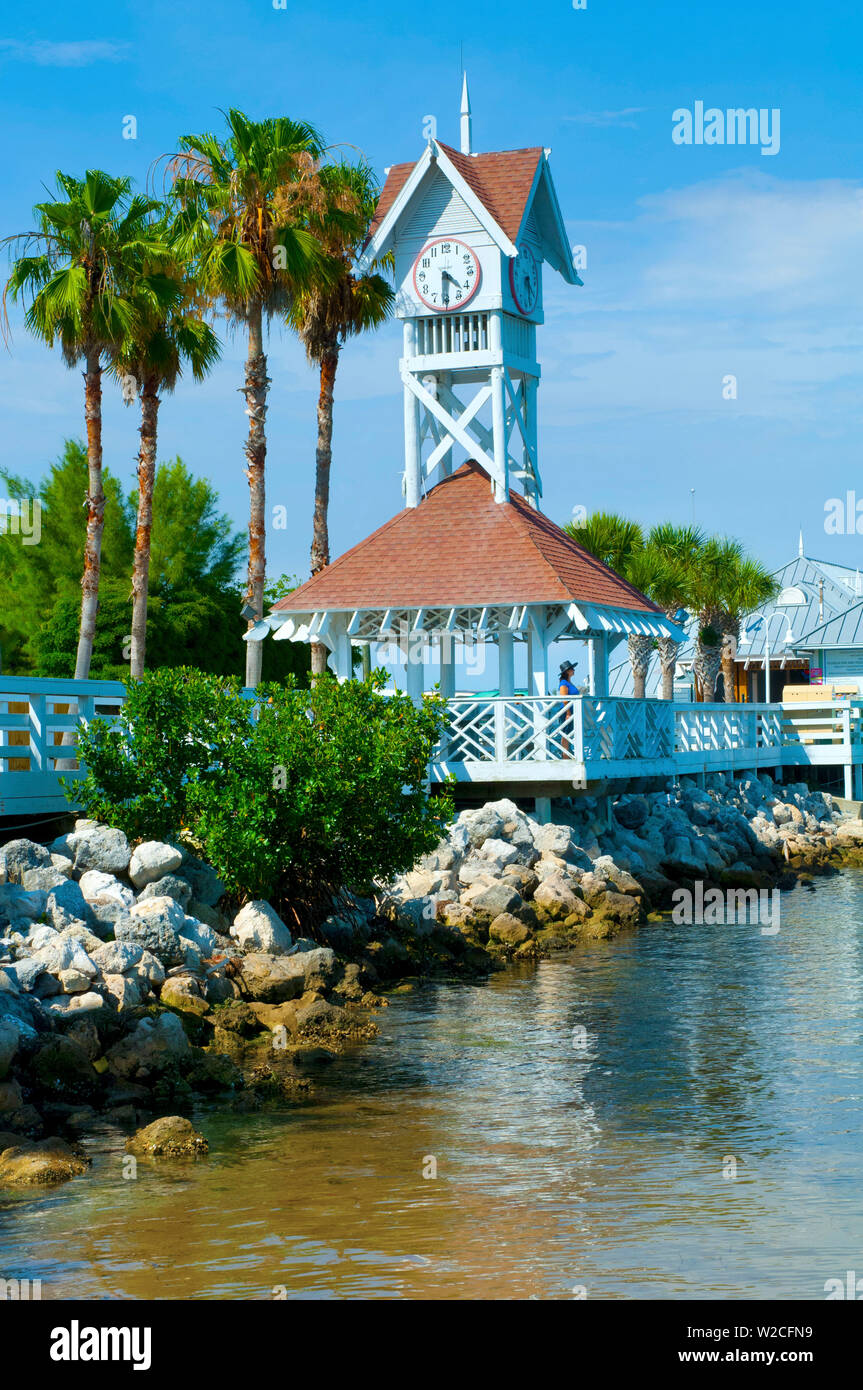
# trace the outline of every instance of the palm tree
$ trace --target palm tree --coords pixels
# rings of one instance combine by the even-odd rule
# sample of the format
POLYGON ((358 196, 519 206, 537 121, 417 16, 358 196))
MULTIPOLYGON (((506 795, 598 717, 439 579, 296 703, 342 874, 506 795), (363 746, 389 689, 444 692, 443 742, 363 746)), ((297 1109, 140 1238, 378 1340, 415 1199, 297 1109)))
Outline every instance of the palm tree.
POLYGON ((721 661, 725 701, 731 701, 734 697, 735 662, 742 618, 762 606, 777 594, 779 585, 775 578, 755 559, 744 557, 726 572, 721 587, 721 605, 718 622, 721 639, 721 661))
MULTIPOLYGON (((687 592, 687 580, 682 566, 663 552, 660 546, 648 542, 644 547, 631 555, 625 576, 637 589, 661 608, 672 620, 684 602, 687 592)), ((659 650, 662 673, 663 698, 671 698, 673 694, 673 679, 678 645, 673 638, 630 635, 628 639, 628 650, 633 673, 633 693, 636 698, 644 698, 650 659, 654 646, 659 650), (667 643, 673 647, 670 670, 671 687, 666 695, 667 643)))
POLYGON ((598 511, 593 513, 581 524, 569 522, 563 528, 568 535, 615 572, 624 576, 634 554, 644 547, 644 537, 640 524, 617 514, 598 511))
POLYGON ((59 171, 56 176, 58 199, 37 204, 34 210, 39 229, 8 240, 22 248, 3 293, 29 303, 24 317, 29 331, 52 347, 57 340, 68 367, 84 362, 88 470, 87 527, 83 568, 81 613, 74 678, 87 679, 92 656, 98 600, 105 496, 102 479, 102 374, 104 357, 134 330, 137 312, 126 291, 127 270, 134 256, 158 251, 150 239, 150 214, 158 204, 139 195, 130 197, 131 181, 91 169, 81 181, 59 171))
MULTIPOLYGON (((664 590, 657 589, 653 596, 668 618, 674 621, 680 609, 690 605, 692 590, 692 578, 698 563, 698 558, 705 541, 705 535, 700 528, 689 525, 682 526, 669 523, 662 523, 653 527, 648 534, 647 546, 657 550, 669 566, 669 578, 664 590)), ((661 671, 661 697, 670 701, 673 697, 674 676, 680 644, 672 637, 664 635, 656 638, 661 671)))
MULTIPOLYGON (((226 113, 228 131, 224 140, 208 133, 181 137, 181 153, 172 161, 173 191, 181 206, 178 250, 195 259, 199 282, 207 294, 224 306, 230 321, 248 332, 244 390, 249 426, 245 450, 250 493, 249 560, 246 602, 252 611, 249 626, 262 617, 266 576, 265 423, 269 382, 263 336, 264 319, 289 311, 293 296, 321 272, 323 253, 309 226, 311 215, 320 211, 322 199, 317 164, 323 153, 323 139, 313 126, 283 117, 254 121, 233 108, 226 113)), ((246 685, 255 687, 261 678, 262 642, 254 640, 247 645, 246 685)))
POLYGON ((140 444, 137 469, 138 485, 136 534, 132 581, 131 676, 141 678, 145 665, 153 490, 156 466, 158 415, 162 392, 173 392, 186 363, 197 381, 202 380, 221 354, 218 339, 201 315, 196 288, 187 267, 171 259, 172 231, 164 218, 152 234, 161 241, 161 251, 155 266, 144 260, 138 268, 130 292, 138 310, 135 328, 113 355, 112 371, 127 385, 131 382, 141 401, 140 444))
MULTIPOLYGON (((357 274, 354 268, 378 200, 379 189, 370 166, 339 163, 324 167, 319 173, 325 201, 322 211, 310 220, 329 262, 328 273, 295 297, 289 320, 303 342, 309 362, 319 368, 315 494, 310 566, 312 576, 329 564, 328 508, 332 457, 333 397, 340 352, 348 338, 379 326, 392 313, 395 292, 373 265, 367 273, 357 274)), ((311 643, 312 674, 326 671, 327 649, 322 643, 311 643)))
MULTIPOLYGON (((643 559, 644 539, 642 530, 639 524, 614 513, 594 512, 580 525, 570 522, 563 529, 585 549, 622 577, 632 583, 649 597, 648 590, 642 586, 651 582, 656 575, 656 557, 643 559)), ((628 651, 632 669, 634 694, 639 698, 644 698, 647 672, 654 639, 648 636, 630 635, 628 639, 628 651)))
POLYGON ((742 548, 738 542, 725 538, 711 537, 699 551, 698 563, 691 576, 691 597, 698 619, 694 672, 700 685, 702 698, 706 703, 715 699, 715 686, 722 659, 722 624, 724 608, 724 590, 730 576, 741 564, 743 557, 742 548))

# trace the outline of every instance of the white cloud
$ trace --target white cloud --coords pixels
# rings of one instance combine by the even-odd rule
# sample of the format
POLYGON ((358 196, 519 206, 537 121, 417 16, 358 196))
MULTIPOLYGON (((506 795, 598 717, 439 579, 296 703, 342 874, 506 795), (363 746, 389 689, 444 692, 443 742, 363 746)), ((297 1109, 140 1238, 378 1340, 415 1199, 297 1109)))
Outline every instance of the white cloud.
POLYGON ((781 422, 808 420, 821 428, 834 410, 841 410, 846 420, 861 413, 847 389, 859 370, 861 307, 860 261, 863 256, 863 186, 849 181, 784 181, 769 175, 739 174, 645 197, 628 223, 607 224, 601 233, 585 225, 577 238, 589 248, 584 290, 572 290, 546 275, 546 326, 541 352, 544 363, 543 419, 566 425, 587 414, 607 418, 620 411, 709 415, 729 411, 781 422), (721 382, 728 373, 738 378, 739 395, 733 403, 722 400, 721 382))
POLYGON ((10 39, 0 39, 0 56, 6 54, 12 58, 42 66, 61 67, 82 67, 105 61, 111 62, 120 61, 126 56, 128 45, 96 40, 79 40, 64 42, 54 42, 43 40, 22 41, 10 39))

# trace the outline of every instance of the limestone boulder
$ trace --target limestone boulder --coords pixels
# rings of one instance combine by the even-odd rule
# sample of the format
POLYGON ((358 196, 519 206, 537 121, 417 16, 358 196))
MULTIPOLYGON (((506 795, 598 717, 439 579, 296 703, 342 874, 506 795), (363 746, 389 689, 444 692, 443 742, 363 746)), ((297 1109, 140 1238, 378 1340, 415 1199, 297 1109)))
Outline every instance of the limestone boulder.
POLYGON ((50 853, 45 847, 30 840, 21 838, 6 842, 0 849, 0 884, 8 883, 22 885, 24 875, 27 871, 40 868, 47 869, 52 868, 50 853))
POLYGON ((90 904, 102 905, 108 902, 113 902, 128 908, 135 903, 135 895, 134 890, 114 875, 97 870, 87 870, 80 877, 78 885, 86 902, 90 904))
POLYGON ((129 975, 106 973, 104 976, 103 989, 116 1006, 118 1013, 123 1013, 139 1006, 144 1002, 147 992, 141 982, 129 975))
POLYGON ((60 885, 56 887, 47 895, 46 912, 55 928, 59 930, 79 922, 88 923, 91 919, 91 910, 83 895, 79 883, 71 879, 64 879, 60 885))
POLYGON ((572 885, 561 875, 545 878, 538 886, 533 896, 533 906, 540 921, 547 922, 561 922, 578 910, 579 896, 572 885))
POLYGON ((167 874, 157 880, 147 883, 138 895, 138 902, 155 897, 170 897, 179 903, 185 912, 191 899, 192 893, 191 885, 185 879, 173 874, 167 874))
POLYGON ((486 839, 499 837, 504 825, 504 819, 492 802, 481 807, 464 811, 458 816, 457 824, 466 832, 469 845, 479 848, 486 839))
POLYGON ((614 808, 614 815, 617 822, 627 830, 636 830, 642 827, 648 819, 649 809, 646 799, 641 796, 627 796, 618 800, 614 808))
POLYGON ((140 1130, 125 1143, 126 1151, 131 1155, 162 1158, 195 1158, 208 1152, 209 1146, 205 1137, 196 1130, 188 1119, 178 1116, 170 1116, 158 1119, 140 1130))
POLYGON ((147 885, 175 872, 183 863, 184 853, 175 846, 157 841, 146 841, 136 847, 128 866, 129 878, 136 889, 141 890, 147 885))
POLYGON ((84 823, 78 821, 74 837, 68 837, 74 841, 74 869, 81 873, 94 870, 113 875, 126 872, 130 863, 131 851, 126 835, 120 830, 90 822, 84 823))
POLYGON ((30 1142, 5 1149, 0 1155, 0 1183, 12 1186, 46 1186, 56 1184, 85 1173, 89 1164, 88 1158, 61 1139, 53 1138, 35 1142, 30 1142))
POLYGON ((180 1020, 175 1014, 168 1012, 159 1015, 156 1019, 144 1018, 136 1025, 135 1029, 109 1049, 106 1056, 111 1074, 124 1079, 143 1079, 160 1073, 170 1066, 186 1060, 190 1052, 190 1045, 180 1020))
POLYGON ((63 885, 69 875, 63 875, 52 863, 51 867, 39 867, 25 870, 22 875, 21 886, 28 891, 40 890, 48 894, 53 890, 63 885))
POLYGON ((204 959, 208 959, 218 952, 223 950, 226 941, 214 929, 202 923, 193 917, 185 916, 183 924, 179 929, 179 935, 183 940, 187 940, 196 946, 204 959))
POLYGON ((210 1007, 202 993, 197 980, 191 976, 177 976, 167 978, 162 986, 159 998, 163 1006, 200 1017, 207 1013, 210 1007))
POLYGON ((292 949, 293 941, 289 930, 269 903, 258 900, 246 904, 236 916, 230 930, 231 934, 243 949, 271 956, 285 955, 292 949))
POLYGON ((21 1029, 16 1019, 10 1016, 0 1016, 0 1081, 4 1080, 8 1074, 12 1063, 19 1050, 21 1041, 21 1029))
POLYGON ((168 968, 182 963, 184 952, 180 941, 179 932, 185 921, 185 915, 181 906, 173 898, 161 897, 138 902, 131 908, 128 916, 115 925, 115 936, 117 940, 131 942, 151 952, 168 968))
POLYGON ((503 913, 515 913, 522 905, 521 895, 514 886, 502 879, 487 886, 481 883, 475 883, 462 895, 461 902, 469 908, 473 917, 489 923, 503 913))
POLYGON ((489 927, 489 939, 509 947, 516 948, 531 939, 531 933, 524 923, 507 912, 493 919, 489 927))

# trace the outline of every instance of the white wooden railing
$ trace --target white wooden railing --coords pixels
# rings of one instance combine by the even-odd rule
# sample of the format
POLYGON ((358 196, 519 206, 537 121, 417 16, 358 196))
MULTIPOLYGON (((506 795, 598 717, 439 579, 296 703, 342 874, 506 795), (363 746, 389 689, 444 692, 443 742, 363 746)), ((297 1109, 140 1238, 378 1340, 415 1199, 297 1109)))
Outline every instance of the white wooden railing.
POLYGON ((863 762, 863 701, 827 701, 822 704, 688 704, 614 697, 460 697, 447 701, 452 719, 438 751, 437 762, 457 771, 458 765, 484 764, 521 769, 525 763, 562 762, 579 765, 628 763, 642 763, 646 772, 668 762, 670 768, 739 766, 750 756, 754 765, 807 762, 863 762))
POLYGON ((0 816, 61 810, 68 806, 59 782, 60 777, 76 780, 83 775, 76 762, 74 745, 80 720, 114 716, 125 699, 125 688, 119 681, 73 681, 58 679, 33 679, 0 675, 0 816))
MULTIPOLYGON (((450 721, 432 762, 431 775, 481 781, 537 781, 667 774, 679 772, 815 764, 844 764, 847 796, 853 767, 860 796, 863 790, 863 700, 752 705, 692 704, 616 697, 556 696, 462 696, 449 700, 450 721)), ((57 811, 67 808, 59 777, 75 779, 83 775, 74 758, 75 733, 80 720, 114 716, 125 698, 124 686, 117 682, 41 680, 0 676, 0 816, 57 811)))

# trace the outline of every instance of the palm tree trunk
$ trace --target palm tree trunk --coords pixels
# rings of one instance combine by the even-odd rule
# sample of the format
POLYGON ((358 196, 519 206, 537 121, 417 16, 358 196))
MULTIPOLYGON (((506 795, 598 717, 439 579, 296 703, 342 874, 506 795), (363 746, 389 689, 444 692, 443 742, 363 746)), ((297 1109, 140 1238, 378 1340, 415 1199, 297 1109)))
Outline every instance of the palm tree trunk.
MULTIPOLYGON (((263 350, 262 303, 258 301, 251 306, 248 321, 249 332, 244 391, 249 422, 248 437, 245 450, 248 463, 246 474, 250 488, 249 562, 246 600, 255 611, 249 625, 262 618, 266 569, 266 498, 265 485, 266 439, 265 426, 269 380, 267 376, 267 360, 263 350)), ((260 682, 262 666, 262 642, 247 642, 246 667, 246 687, 254 689, 260 682)))
POLYGON ((656 638, 661 670, 661 699, 666 700, 673 700, 673 687, 679 644, 669 637, 660 636, 656 638))
POLYGON ((645 698, 646 681, 653 641, 652 637, 637 635, 628 637, 628 646, 633 676, 633 688, 634 698, 645 698))
POLYGON ((737 652, 737 635, 735 631, 727 629, 723 632, 721 655, 721 666, 723 678, 724 698, 726 702, 733 702, 735 698, 735 664, 737 652))
POLYGON ((694 669, 701 686, 703 702, 708 703, 715 701, 715 690, 716 680, 720 669, 722 657, 720 641, 713 644, 704 643, 699 635, 697 642, 694 669))
POLYGON ((74 679, 85 680, 89 677, 95 635, 101 562, 101 549, 105 502, 102 477, 102 417, 101 364, 99 351, 91 348, 86 355, 85 390, 85 409, 88 463, 87 524, 82 583, 82 599, 80 625, 74 679))
MULTIPOLYGON (((320 364, 320 385, 317 412, 318 431, 316 453, 316 474, 311 555, 311 574, 315 575, 329 564, 328 512, 332 451, 333 409, 334 386, 338 362, 338 347, 321 355, 320 364)), ((311 643, 311 668, 313 676, 321 674, 327 669, 327 649, 322 643, 311 643)))
POLYGON ((150 377, 145 380, 142 392, 141 422, 140 431, 141 440, 138 463, 138 502, 132 584, 133 605, 131 631, 131 676, 140 679, 143 675, 145 666, 147 617, 153 494, 156 463, 158 414, 160 402, 155 378, 150 377))

